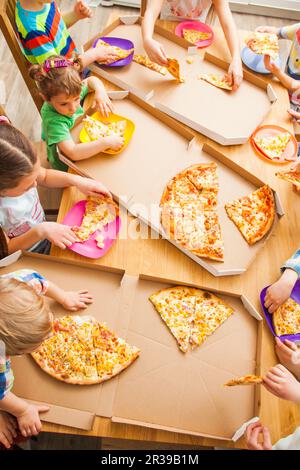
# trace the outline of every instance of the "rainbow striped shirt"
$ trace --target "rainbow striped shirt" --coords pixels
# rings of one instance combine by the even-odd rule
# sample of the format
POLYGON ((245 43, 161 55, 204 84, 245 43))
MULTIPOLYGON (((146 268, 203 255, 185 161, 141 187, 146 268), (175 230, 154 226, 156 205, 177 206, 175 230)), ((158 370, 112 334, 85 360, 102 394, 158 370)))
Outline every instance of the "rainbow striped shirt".
POLYGON ((55 55, 62 55, 70 59, 74 51, 76 51, 76 47, 65 24, 59 9, 55 2, 47 4, 39 11, 32 11, 24 10, 18 1, 16 5, 15 16, 17 32, 19 37, 24 54, 29 62, 35 64, 41 64, 49 57, 55 55))

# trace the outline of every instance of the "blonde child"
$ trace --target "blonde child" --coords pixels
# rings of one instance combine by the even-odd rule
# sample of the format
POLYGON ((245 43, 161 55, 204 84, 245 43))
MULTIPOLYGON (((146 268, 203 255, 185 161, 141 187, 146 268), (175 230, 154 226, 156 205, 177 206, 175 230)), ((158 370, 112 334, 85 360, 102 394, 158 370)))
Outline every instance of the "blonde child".
MULTIPOLYGON (((41 64, 48 58, 54 55, 61 55, 71 59, 74 52, 77 52, 76 47, 67 29, 80 20, 87 18, 91 18, 92 14, 91 10, 82 0, 77 0, 72 11, 62 14, 54 1, 50 0, 19 0, 16 4, 15 17, 16 27, 24 55, 29 62, 33 64, 41 64)), ((102 63, 106 63, 118 58, 112 48, 105 48, 104 46, 90 49, 80 55, 82 61, 83 67, 86 67, 94 61, 98 61, 102 63)))
POLYGON ((162 14, 166 10, 165 16, 169 19, 199 19, 204 22, 211 5, 213 5, 220 21, 232 59, 229 67, 228 74, 233 84, 234 91, 240 86, 243 76, 243 72, 240 54, 239 40, 237 30, 227 0, 148 0, 146 9, 142 25, 142 33, 145 50, 151 60, 163 66, 167 66, 167 52, 159 42, 153 39, 153 35, 155 22, 162 10, 162 14))
POLYGON ((78 117, 85 113, 80 103, 89 92, 94 92, 94 106, 98 108, 101 113, 106 116, 112 111, 112 105, 101 81, 95 77, 90 77, 82 81, 79 72, 81 62, 68 60, 56 55, 41 65, 35 65, 30 68, 30 76, 36 81, 41 95, 45 102, 42 107, 41 111, 43 136, 47 144, 47 150, 48 158, 53 168, 66 171, 68 167, 58 159, 57 147, 68 157, 75 161, 85 159, 109 148, 117 150, 123 145, 124 139, 118 136, 105 137, 93 142, 75 144, 71 136, 70 131, 78 117))
MULTIPOLYGON (((12 393, 13 382, 14 378, 11 366, 10 356, 27 354, 37 349, 44 340, 52 334, 53 315, 43 296, 45 295, 55 300, 68 310, 75 311, 86 307, 93 302, 92 296, 85 290, 77 292, 66 292, 54 284, 48 281, 40 274, 29 269, 24 269, 0 276, 0 409, 12 415, 16 418, 20 432, 25 437, 38 434, 41 429, 39 414, 48 410, 48 406, 39 406, 30 404, 12 393)), ((8 443, 13 435, 13 429, 10 425, 8 436, 8 443)), ((6 431, 9 426, 6 420, 6 431)))
POLYGON ((40 203, 36 186, 39 185, 51 188, 61 188, 75 186, 84 194, 98 196, 102 194, 110 196, 109 192, 101 183, 91 179, 58 171, 42 168, 35 152, 29 141, 22 133, 7 122, 0 120, 0 226, 6 235, 8 244, 8 253, 12 253, 18 250, 26 250, 44 253, 48 253, 50 248, 50 241, 63 250, 75 242, 76 238, 70 227, 53 222, 46 222, 44 212, 40 203))

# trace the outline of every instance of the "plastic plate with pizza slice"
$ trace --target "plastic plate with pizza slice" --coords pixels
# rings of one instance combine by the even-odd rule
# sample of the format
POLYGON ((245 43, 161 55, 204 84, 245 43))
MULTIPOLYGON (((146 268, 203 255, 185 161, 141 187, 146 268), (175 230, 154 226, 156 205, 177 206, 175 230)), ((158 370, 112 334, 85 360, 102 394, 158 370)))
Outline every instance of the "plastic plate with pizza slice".
POLYGON ((297 159, 298 148, 298 144, 294 136, 287 130, 279 126, 273 125, 265 125, 256 129, 250 138, 250 142, 256 154, 270 163, 277 164, 282 164, 289 163, 297 159))
POLYGON ((120 67, 128 65, 132 62, 134 54, 134 46, 133 42, 127 39, 120 38, 114 37, 98 37, 94 42, 92 47, 94 48, 98 47, 100 42, 103 42, 110 46, 121 49, 122 51, 126 51, 133 50, 127 57, 121 58, 109 64, 102 64, 98 62, 98 65, 101 65, 101 67, 120 67))
POLYGON ((209 47, 213 42, 214 38, 214 34, 212 28, 208 25, 199 21, 185 21, 178 24, 175 30, 175 34, 180 37, 184 38, 199 48, 209 47), (193 37, 194 35, 197 39, 197 32, 200 39, 194 42, 193 37), (189 35, 191 38, 190 40, 189 35))
MULTIPOLYGON (((271 332, 274 336, 278 336, 277 335, 275 331, 272 319, 272 314, 270 314, 264 304, 267 289, 271 286, 267 286, 265 287, 264 287, 260 294, 260 299, 263 312, 268 326, 271 332)), ((300 280, 298 280, 295 285, 291 293, 290 297, 298 304, 300 304, 300 280)), ((295 342, 300 342, 300 333, 296 334, 292 334, 279 336, 280 340, 284 340, 286 339, 295 342)))
POLYGON ((93 141, 91 140, 96 140, 102 137, 101 132, 101 127, 98 136, 92 134, 94 133, 89 132, 89 125, 94 124, 95 129, 97 133, 97 123, 103 124, 109 128, 108 133, 110 130, 115 128, 117 133, 120 131, 120 135, 124 138, 124 145, 118 150, 107 149, 107 150, 100 152, 106 154, 115 155, 120 153, 126 148, 130 141, 134 132, 135 128, 135 124, 130 120, 126 118, 116 114, 112 113, 107 117, 102 116, 98 111, 90 116, 86 117, 88 125, 83 119, 83 126, 80 133, 79 138, 80 142, 85 143, 93 141), (121 124, 122 129, 118 131, 118 125, 121 124))
MULTIPOLYGON (((102 230, 96 230, 85 242, 76 242, 69 247, 68 248, 74 252, 88 258, 97 259, 102 257, 109 251, 116 239, 120 229, 121 221, 119 214, 113 221, 104 226, 102 230), (101 235, 102 248, 99 247, 96 239, 101 235)), ((62 223, 71 227, 75 226, 80 227, 84 216, 87 200, 81 200, 74 205, 63 220, 62 223)))

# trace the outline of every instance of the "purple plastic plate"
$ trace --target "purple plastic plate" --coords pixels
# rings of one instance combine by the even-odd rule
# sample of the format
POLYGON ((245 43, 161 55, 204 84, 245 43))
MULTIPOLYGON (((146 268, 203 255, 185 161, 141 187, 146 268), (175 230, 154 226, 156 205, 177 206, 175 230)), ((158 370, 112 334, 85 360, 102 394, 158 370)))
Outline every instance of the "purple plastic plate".
MULTIPOLYGON (((89 239, 82 243, 77 242, 68 247, 71 250, 85 257, 96 259, 103 257, 111 247, 117 237, 119 230, 120 230, 121 220, 118 215, 115 220, 106 225, 101 231, 99 230, 92 234, 89 239), (104 238, 104 248, 98 248, 95 238, 101 234, 104 238)), ((85 212, 86 200, 81 200, 74 205, 64 219, 62 223, 69 226, 80 226, 85 212)))
MULTIPOLYGON (((101 37, 97 39, 96 39, 92 46, 94 49, 97 45, 97 44, 100 39, 104 41, 112 46, 116 46, 121 48, 127 50, 134 48, 134 45, 132 41, 126 39, 113 37, 101 37)), ((133 51, 129 56, 123 59, 118 60, 110 64, 106 65, 97 63, 102 67, 117 67, 129 65, 132 61, 134 55, 133 51)))
MULTIPOLYGON (((261 304, 263 311, 265 317, 269 328, 273 335, 277 336, 274 329, 272 320, 272 316, 265 307, 264 303, 266 292, 269 286, 267 286, 261 291, 260 298, 261 304)), ((290 296, 293 300, 299 304, 300 304, 300 280, 298 280, 295 285, 290 296)), ((283 335, 278 337, 282 340, 282 341, 286 339, 292 341, 297 342, 295 341, 300 341, 300 333, 293 335, 283 335)))

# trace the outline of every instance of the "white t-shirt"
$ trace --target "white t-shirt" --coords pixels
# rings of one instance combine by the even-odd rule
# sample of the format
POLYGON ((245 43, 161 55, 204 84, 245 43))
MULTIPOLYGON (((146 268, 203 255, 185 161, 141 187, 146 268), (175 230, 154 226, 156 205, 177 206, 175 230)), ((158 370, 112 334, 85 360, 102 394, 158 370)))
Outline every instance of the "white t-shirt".
POLYGON ((285 438, 281 439, 273 446, 273 450, 300 450, 300 427, 298 427, 293 434, 289 435, 285 438))
POLYGON ((161 11, 160 19, 171 20, 175 20, 180 21, 184 19, 196 19, 205 22, 208 13, 211 6, 212 2, 211 0, 165 0, 164 4, 161 11))
MULTIPOLYGON (((32 188, 22 195, 17 197, 0 197, 0 225, 9 238, 13 238, 21 235, 25 233, 33 227, 45 220, 45 215, 39 199, 38 193, 36 188, 32 188)), ((28 250, 31 251, 36 245, 36 244, 28 250)))

